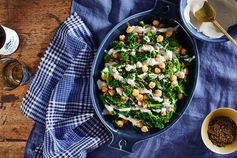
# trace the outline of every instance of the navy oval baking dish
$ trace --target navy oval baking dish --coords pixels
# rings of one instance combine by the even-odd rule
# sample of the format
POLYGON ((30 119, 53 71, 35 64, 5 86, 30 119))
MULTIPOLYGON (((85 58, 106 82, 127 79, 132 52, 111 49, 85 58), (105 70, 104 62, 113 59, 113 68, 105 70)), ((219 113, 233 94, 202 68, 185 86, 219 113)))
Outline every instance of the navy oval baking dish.
POLYGON ((199 61, 198 52, 195 40, 190 36, 180 22, 178 10, 178 5, 172 3, 164 0, 157 0, 154 8, 151 10, 136 14, 122 21, 113 28, 107 35, 101 44, 98 50, 93 63, 92 68, 90 80, 90 93, 94 109, 97 115, 101 121, 108 129, 112 134, 113 138, 109 146, 114 148, 128 152, 132 152, 132 147, 136 142, 156 136, 162 133, 175 124, 182 115, 190 103, 193 96, 197 81, 199 72, 199 61), (124 31, 128 25, 133 25, 137 24, 142 20, 146 23, 151 23, 155 19, 159 19, 160 17, 164 21, 168 21, 172 19, 180 26, 178 37, 183 40, 181 42, 190 53, 190 55, 195 56, 195 59, 191 63, 189 69, 190 69, 189 80, 187 91, 188 95, 184 100, 179 102, 175 113, 172 117, 169 123, 167 123, 163 129, 158 130, 154 130, 147 133, 140 133, 136 131, 130 126, 126 126, 120 129, 116 128, 112 123, 105 119, 104 115, 102 114, 103 108, 102 104, 99 98, 100 92, 98 88, 96 83, 99 78, 99 74, 103 67, 103 58, 105 51, 108 47, 110 43, 124 31))

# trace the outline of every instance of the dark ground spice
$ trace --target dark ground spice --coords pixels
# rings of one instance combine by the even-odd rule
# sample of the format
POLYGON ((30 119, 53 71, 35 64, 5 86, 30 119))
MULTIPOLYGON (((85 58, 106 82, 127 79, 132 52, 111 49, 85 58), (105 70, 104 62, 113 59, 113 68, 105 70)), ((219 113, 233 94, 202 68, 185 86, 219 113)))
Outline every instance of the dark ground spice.
POLYGON ((208 134, 209 138, 213 144, 219 147, 223 147, 234 142, 236 138, 237 132, 237 127, 234 121, 228 117, 223 116, 219 116, 210 121, 208 128, 208 134))

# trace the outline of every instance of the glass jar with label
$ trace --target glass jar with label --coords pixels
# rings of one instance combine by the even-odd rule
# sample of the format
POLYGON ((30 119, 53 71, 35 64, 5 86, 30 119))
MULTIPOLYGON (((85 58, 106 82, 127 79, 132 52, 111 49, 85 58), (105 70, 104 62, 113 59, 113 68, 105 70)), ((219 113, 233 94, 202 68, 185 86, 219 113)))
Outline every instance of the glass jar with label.
POLYGON ((15 52, 17 49, 19 45, 19 37, 16 32, 16 31, 13 30, 4 26, 0 25, 0 55, 9 55, 15 52))

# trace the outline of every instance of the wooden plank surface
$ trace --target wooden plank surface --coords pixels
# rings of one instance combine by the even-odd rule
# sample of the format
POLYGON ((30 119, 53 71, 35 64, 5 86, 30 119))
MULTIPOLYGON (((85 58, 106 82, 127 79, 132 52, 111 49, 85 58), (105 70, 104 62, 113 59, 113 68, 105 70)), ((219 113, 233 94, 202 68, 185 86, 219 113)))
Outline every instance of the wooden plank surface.
POLYGON ((1 155, 0 157, 3 158, 23 158, 23 157, 25 142, 0 142, 0 151, 1 155))
MULTIPOLYGON (((58 27, 65 19, 69 14, 70 7, 71 1, 69 0, 0 0, 0 24, 11 28, 17 31, 20 37, 20 46, 16 52, 9 56, 25 62, 32 70, 34 73, 37 71, 37 67, 44 52, 58 27)), ((14 90, 8 91, 0 90, 0 151, 1 157, 8 158, 16 158, 23 157, 25 143, 32 128, 33 122, 22 115, 20 111, 20 107, 22 99, 26 93, 28 86, 29 85, 25 85, 14 90)))

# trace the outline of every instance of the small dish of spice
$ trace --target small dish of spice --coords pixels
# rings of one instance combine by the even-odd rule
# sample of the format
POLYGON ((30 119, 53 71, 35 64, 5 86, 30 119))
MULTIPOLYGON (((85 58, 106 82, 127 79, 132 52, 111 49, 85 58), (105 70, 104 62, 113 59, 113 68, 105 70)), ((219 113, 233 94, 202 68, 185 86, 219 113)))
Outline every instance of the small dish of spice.
POLYGON ((202 139, 205 145, 212 151, 219 154, 228 154, 237 151, 237 111, 233 109, 229 108, 219 108, 219 109, 212 111, 205 119, 202 125, 201 132, 202 139))

